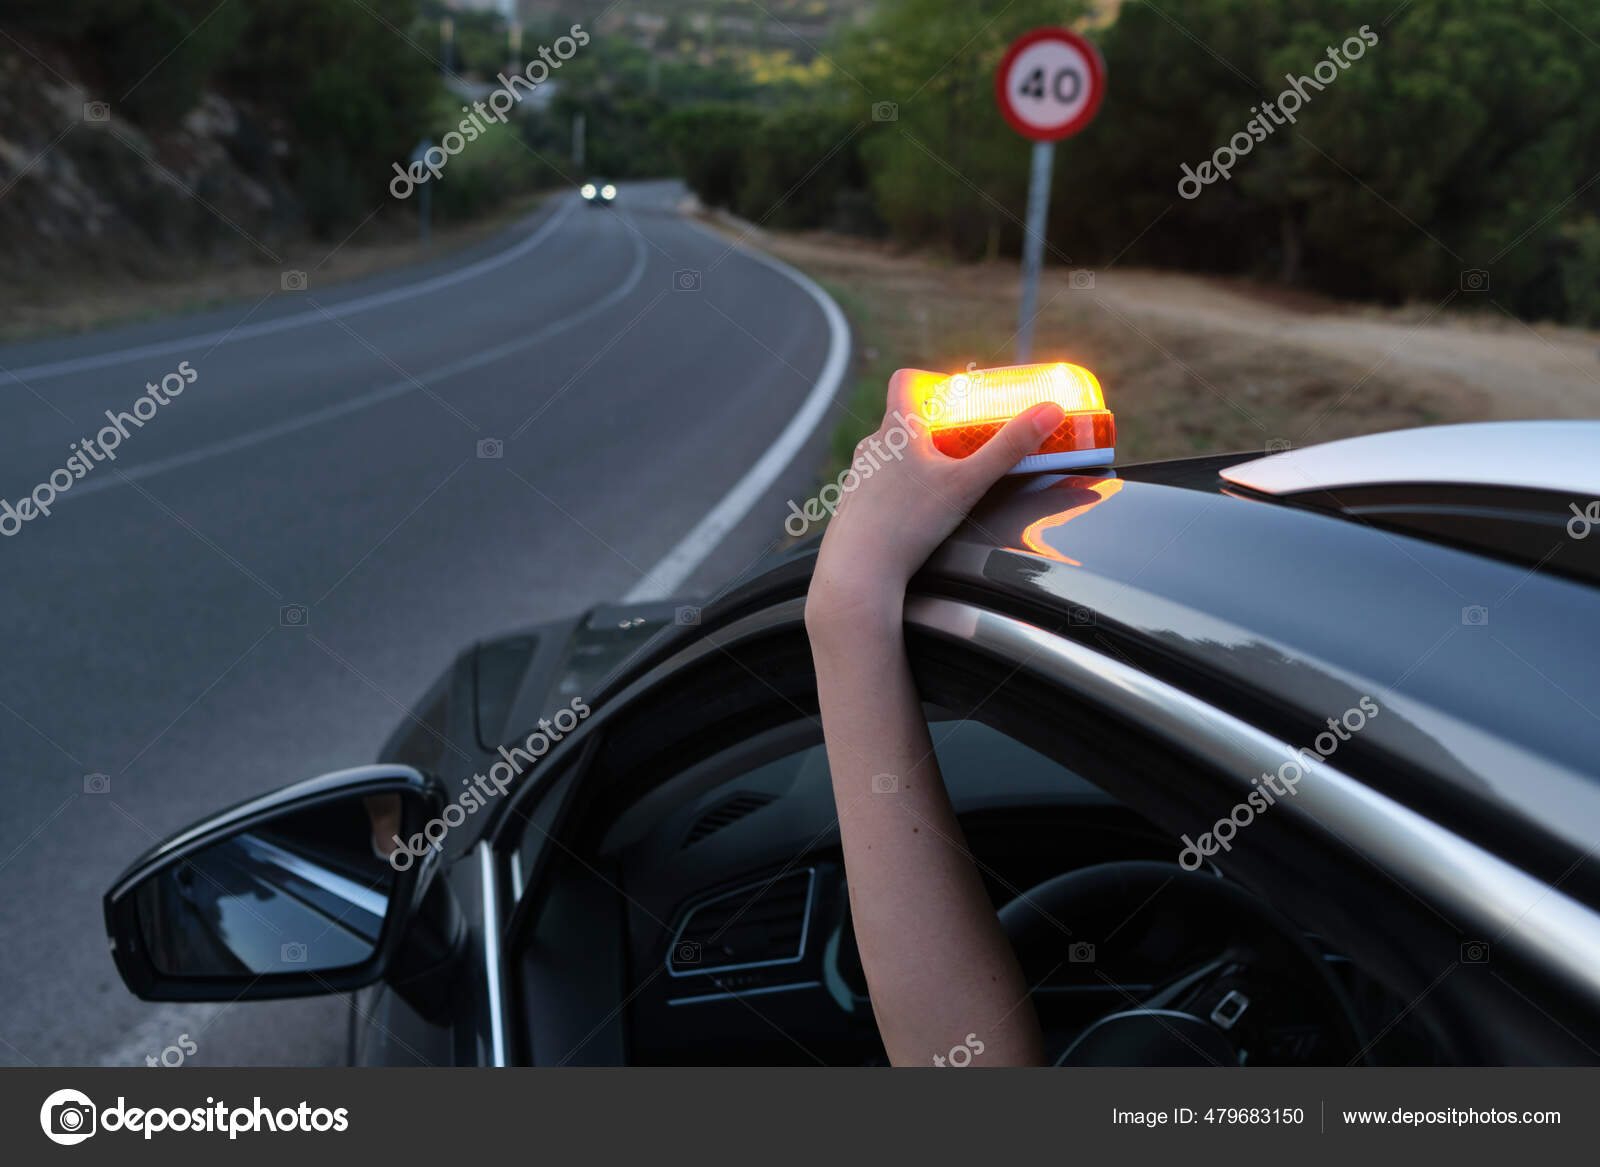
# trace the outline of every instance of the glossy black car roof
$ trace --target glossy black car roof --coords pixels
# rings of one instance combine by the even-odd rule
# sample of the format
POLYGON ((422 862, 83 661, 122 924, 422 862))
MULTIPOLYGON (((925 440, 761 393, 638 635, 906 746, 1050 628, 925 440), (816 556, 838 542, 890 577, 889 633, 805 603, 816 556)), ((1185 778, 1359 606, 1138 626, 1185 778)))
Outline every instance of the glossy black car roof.
MULTIPOLYGON (((1221 456, 1121 467, 1110 476, 1018 476, 997 485, 913 582, 912 591, 961 599, 1022 618, 1161 677, 1298 747, 1313 748, 1318 734, 1366 697, 1381 711, 1338 750, 1341 770, 1532 871, 1600 903, 1600 878, 1578 863, 1600 839, 1600 656, 1596 650, 1600 589, 1542 570, 1298 505, 1231 493, 1217 473, 1246 456, 1221 456)), ((713 628, 804 596, 819 541, 813 536, 706 605, 700 626, 674 627, 675 603, 607 606, 528 634, 544 645, 533 662, 508 639, 484 647, 480 660, 504 647, 524 681, 505 721, 532 724, 551 685, 589 694, 601 705, 713 628)))
POLYGON ((1226 493, 1216 471, 1241 459, 1226 456, 1121 468, 1115 477, 1021 478, 997 487, 929 564, 930 587, 972 585, 1070 636, 1088 638, 1272 729, 1292 744, 1310 746, 1326 724, 1369 695, 1382 710, 1346 749, 1347 758, 1364 760, 1375 784, 1473 836, 1494 831, 1498 850, 1509 842, 1583 855, 1600 839, 1600 714, 1600 590, 1524 566, 1296 506, 1226 493))

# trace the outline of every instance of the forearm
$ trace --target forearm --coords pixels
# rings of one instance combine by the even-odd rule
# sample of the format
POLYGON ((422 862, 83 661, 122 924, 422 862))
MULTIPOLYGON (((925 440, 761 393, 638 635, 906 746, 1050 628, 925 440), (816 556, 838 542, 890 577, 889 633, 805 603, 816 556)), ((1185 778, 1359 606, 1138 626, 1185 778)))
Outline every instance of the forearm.
POLYGON ((857 939, 879 1029, 894 1064, 929 1065, 972 1035, 983 1044, 980 1065, 1037 1064, 1043 1059, 1040 1035, 1024 979, 966 846, 943 782, 905 652, 900 595, 840 597, 814 594, 807 613, 857 939))

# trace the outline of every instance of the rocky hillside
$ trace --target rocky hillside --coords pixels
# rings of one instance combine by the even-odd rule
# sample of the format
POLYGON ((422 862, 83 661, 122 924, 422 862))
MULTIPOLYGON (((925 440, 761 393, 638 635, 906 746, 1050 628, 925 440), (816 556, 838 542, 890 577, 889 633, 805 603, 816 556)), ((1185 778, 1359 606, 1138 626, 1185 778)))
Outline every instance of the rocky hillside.
MULTIPOLYGON (((196 257, 270 260, 271 238, 292 224, 295 212, 280 171, 291 149, 281 125, 259 111, 208 90, 175 127, 148 133, 124 117, 92 78, 83 76, 64 53, 0 40, 0 247, 13 274, 95 272, 159 275, 196 257)), ((17 294, 9 280, 0 296, 17 294)))

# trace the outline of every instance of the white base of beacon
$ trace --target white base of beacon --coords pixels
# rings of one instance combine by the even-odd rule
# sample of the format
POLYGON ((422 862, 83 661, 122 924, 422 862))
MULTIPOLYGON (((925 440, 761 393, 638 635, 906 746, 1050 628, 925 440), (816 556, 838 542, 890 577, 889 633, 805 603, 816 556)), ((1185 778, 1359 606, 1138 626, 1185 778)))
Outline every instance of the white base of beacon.
POLYGON ((1007 472, 1008 475, 1105 467, 1110 466, 1114 460, 1115 448, 1100 448, 1096 449, 1034 454, 1025 457, 1007 472))

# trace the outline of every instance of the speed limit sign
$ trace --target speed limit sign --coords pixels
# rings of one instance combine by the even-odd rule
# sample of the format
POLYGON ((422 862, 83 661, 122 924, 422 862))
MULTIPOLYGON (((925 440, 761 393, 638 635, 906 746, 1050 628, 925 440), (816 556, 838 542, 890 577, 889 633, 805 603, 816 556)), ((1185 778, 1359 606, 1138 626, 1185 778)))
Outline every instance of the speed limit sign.
POLYGON ((1097 50, 1086 39, 1069 29, 1049 27, 1032 30, 1011 45, 996 74, 996 95, 1002 114, 1017 132, 1036 141, 1057 141, 1079 132, 1093 119, 1103 99, 1106 79, 1104 63, 1097 50))
POLYGON ((1017 364, 1030 362, 1039 276, 1042 265, 1055 142, 1079 132, 1093 119, 1103 100, 1106 84, 1105 66, 1097 50, 1085 38, 1067 28, 1045 27, 1026 33, 1009 47, 995 76, 996 97, 1003 116, 1018 133, 1034 141, 1023 244, 1022 292, 1015 343, 1017 364))

